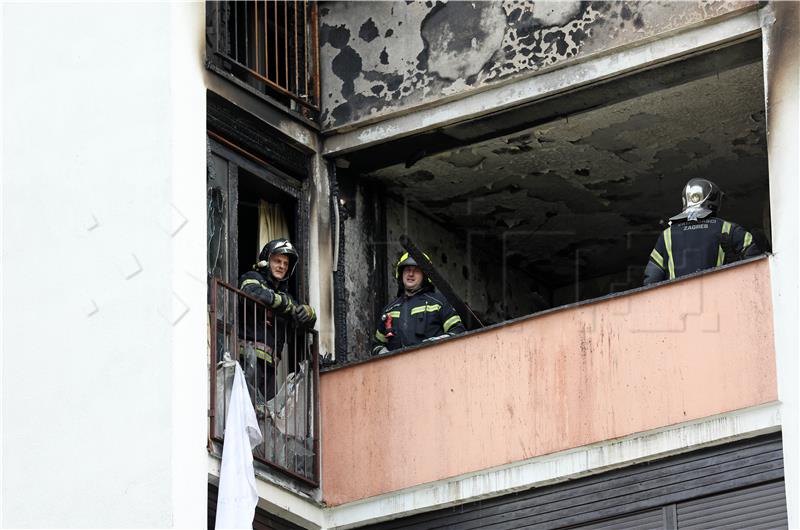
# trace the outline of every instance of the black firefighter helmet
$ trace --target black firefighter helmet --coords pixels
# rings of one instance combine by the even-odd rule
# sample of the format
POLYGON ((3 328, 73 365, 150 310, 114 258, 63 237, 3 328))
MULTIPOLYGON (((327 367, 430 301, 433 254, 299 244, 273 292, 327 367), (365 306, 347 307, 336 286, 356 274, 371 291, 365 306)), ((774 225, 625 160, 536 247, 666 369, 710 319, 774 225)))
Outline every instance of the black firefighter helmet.
POLYGON ((269 274, 273 278, 269 263, 270 258, 274 255, 286 255, 289 260, 289 265, 286 276, 279 281, 286 281, 291 277, 294 272, 299 259, 299 255, 293 244, 289 240, 284 238, 280 238, 271 241, 263 247, 259 255, 259 260, 255 267, 269 274))
MULTIPOLYGON (((401 277, 403 269, 408 266, 418 266, 417 262, 408 252, 404 252, 395 265, 395 278, 397 279, 399 291, 402 291, 403 287, 402 279, 401 277)), ((433 285, 432 281, 423 271, 423 275, 428 285, 433 285)), ((427 254, 423 253, 424 257, 430 262, 430 258, 427 254)))

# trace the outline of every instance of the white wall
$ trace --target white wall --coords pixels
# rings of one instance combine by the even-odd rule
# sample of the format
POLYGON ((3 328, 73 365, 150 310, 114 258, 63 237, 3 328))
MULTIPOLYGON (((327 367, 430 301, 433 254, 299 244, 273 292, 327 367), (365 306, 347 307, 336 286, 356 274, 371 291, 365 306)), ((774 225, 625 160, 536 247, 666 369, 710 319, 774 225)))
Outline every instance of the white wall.
POLYGON ((793 2, 772 2, 760 11, 763 29, 766 94, 772 230, 774 255, 771 260, 771 272, 779 398, 782 404, 784 461, 789 528, 800 528, 800 394, 797 387, 800 376, 798 320, 800 316, 800 277, 798 266, 800 262, 800 216, 797 211, 800 200, 800 187, 798 183, 800 147, 800 60, 796 51, 800 45, 800 4, 793 2))
POLYGON ((3 55, 2 338, 2 527, 203 527, 205 523, 206 460, 205 171, 205 99, 202 83, 203 4, 6 4, 2 6, 3 55))

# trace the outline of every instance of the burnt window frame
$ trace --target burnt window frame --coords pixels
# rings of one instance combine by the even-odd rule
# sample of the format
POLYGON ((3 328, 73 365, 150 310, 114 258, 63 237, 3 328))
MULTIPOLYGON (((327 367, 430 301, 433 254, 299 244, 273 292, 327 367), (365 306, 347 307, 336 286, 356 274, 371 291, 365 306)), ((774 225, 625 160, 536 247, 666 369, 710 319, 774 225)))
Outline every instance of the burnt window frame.
MULTIPOLYGON (((291 217, 290 223, 294 228, 292 243, 300 250, 299 271, 295 273, 296 289, 296 296, 304 301, 308 298, 309 286, 308 272, 309 262, 309 186, 308 179, 301 180, 284 172, 213 131, 207 130, 208 156, 216 155, 228 162, 228 193, 226 197, 226 212, 228 219, 227 229, 228 243, 228 277, 220 280, 237 287, 241 268, 239 261, 239 219, 240 187, 239 172, 242 169, 295 201, 296 207, 290 212, 285 213, 291 217)), ((211 280, 211 270, 207 268, 207 277, 211 280)))

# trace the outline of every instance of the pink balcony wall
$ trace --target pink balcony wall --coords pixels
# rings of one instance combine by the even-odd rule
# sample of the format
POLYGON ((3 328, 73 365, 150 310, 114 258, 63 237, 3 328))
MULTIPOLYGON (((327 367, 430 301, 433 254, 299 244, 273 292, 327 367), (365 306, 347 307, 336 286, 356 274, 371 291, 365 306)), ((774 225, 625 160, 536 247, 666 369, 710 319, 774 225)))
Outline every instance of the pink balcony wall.
POLYGON ((445 343, 325 373, 321 376, 322 478, 324 500, 332 506, 462 474, 776 400, 777 396, 768 260, 763 259, 661 287, 543 314, 445 343))

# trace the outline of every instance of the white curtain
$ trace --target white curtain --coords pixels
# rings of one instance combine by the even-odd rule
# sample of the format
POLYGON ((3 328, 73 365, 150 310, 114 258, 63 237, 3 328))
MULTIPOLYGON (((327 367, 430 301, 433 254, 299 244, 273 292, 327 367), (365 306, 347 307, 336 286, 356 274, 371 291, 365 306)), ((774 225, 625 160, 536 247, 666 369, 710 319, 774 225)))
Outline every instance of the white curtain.
POLYGON ((255 254, 258 254, 265 245, 272 240, 280 238, 289 238, 289 233, 288 224, 283 209, 280 204, 259 200, 259 216, 258 247, 255 254))
MULTIPOLYGON (((289 238, 289 230, 284 211, 280 204, 270 202, 263 200, 259 200, 259 222, 257 255, 266 244, 275 239, 282 238, 289 238)), ((276 377, 279 385, 287 378, 287 369, 286 362, 278 362, 276 368, 276 377)), ((284 352, 283 359, 287 359, 284 352)))

